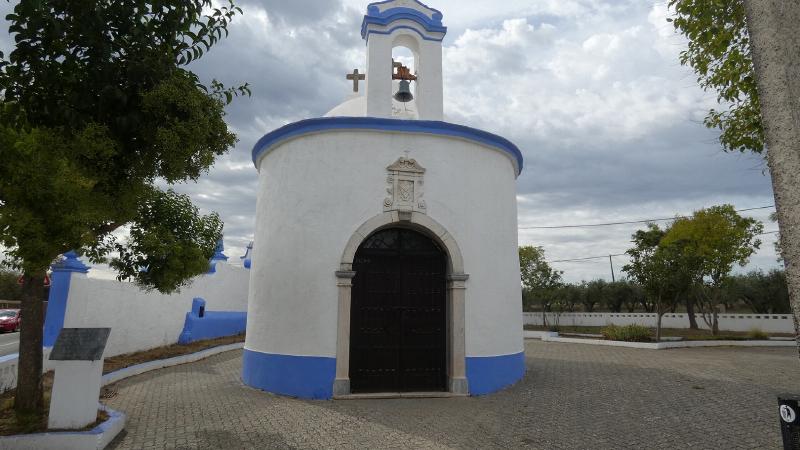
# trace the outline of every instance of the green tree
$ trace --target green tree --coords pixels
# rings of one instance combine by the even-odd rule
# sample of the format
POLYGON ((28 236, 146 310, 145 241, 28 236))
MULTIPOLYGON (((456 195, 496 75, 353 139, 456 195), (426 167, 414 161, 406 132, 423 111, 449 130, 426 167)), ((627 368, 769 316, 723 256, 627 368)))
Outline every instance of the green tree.
POLYGON ((0 300, 5 300, 18 301, 21 299, 22 289, 18 282, 20 274, 13 271, 5 270, 0 269, 0 300))
POLYGON ((597 305, 604 305, 607 301, 607 296, 609 293, 609 288, 608 283, 603 280, 599 279, 588 282, 585 285, 585 295, 582 300, 582 303, 584 307, 584 311, 590 313, 594 312, 597 305))
POLYGON ((727 115, 710 114, 706 125, 722 127, 721 141, 724 148, 761 153, 767 148, 766 157, 772 180, 779 225, 782 256, 784 261, 798 344, 800 351, 800 176, 800 153, 797 149, 800 133, 796 118, 800 105, 797 96, 786 94, 800 91, 800 47, 797 43, 800 3, 794 1, 770 0, 670 0, 669 4, 676 12, 674 24, 689 40, 689 49, 681 58, 683 62, 692 65, 702 86, 716 90, 720 99, 732 105, 727 115))
POLYGON ((528 299, 529 303, 525 307, 530 308, 531 304, 536 303, 541 305, 543 317, 543 325, 547 326, 546 316, 546 312, 550 309, 551 303, 555 300, 554 293, 562 284, 562 278, 563 272, 553 269, 547 262, 545 258, 545 252, 542 247, 526 246, 521 246, 519 249, 519 254, 522 288, 525 293, 523 297, 528 299))
POLYGON ((663 238, 662 244, 666 246, 673 245, 680 245, 681 256, 685 264, 695 272, 696 298, 705 322, 712 330, 712 334, 716 335, 718 331, 718 319, 719 307, 723 300, 723 289, 735 264, 742 266, 746 265, 750 258, 760 246, 759 234, 763 232, 763 224, 755 219, 740 216, 732 205, 723 205, 697 211, 689 218, 677 218, 663 238))
POLYGON ((555 294, 560 304, 563 305, 563 309, 567 312, 575 312, 576 306, 582 303, 585 295, 585 290, 582 285, 566 284, 557 290, 555 294))
POLYGON ((622 280, 607 284, 607 294, 605 297, 606 307, 610 312, 619 313, 625 308, 631 313, 638 303, 636 290, 638 286, 626 280, 622 280))
POLYGON ((685 244, 681 242, 668 242, 664 239, 668 234, 668 230, 663 230, 655 224, 649 224, 647 230, 639 230, 633 236, 634 247, 627 251, 631 262, 622 269, 641 285, 645 293, 645 309, 656 314, 656 340, 660 341, 662 318, 679 300, 681 295, 691 287, 694 274, 694 264, 684 255, 683 248, 685 244))
POLYGON ((216 157, 227 152, 237 140, 224 121, 224 107, 235 96, 250 93, 247 85, 229 89, 214 80, 207 88, 186 65, 199 58, 225 35, 230 21, 242 11, 232 3, 216 9, 210 0, 139 1, 53 0, 20 0, 8 18, 15 45, 7 60, 0 54, 0 242, 6 247, 10 265, 24 273, 22 313, 25 318, 20 345, 19 381, 15 401, 16 414, 42 414, 42 313, 40 293, 47 268, 59 255, 73 249, 100 263, 113 253, 119 255, 110 261, 122 279, 132 279, 144 288, 175 292, 192 277, 205 271, 223 226, 216 214, 202 216, 186 197, 158 187, 162 182, 169 184, 198 179, 212 165, 216 157), (114 240, 112 233, 127 224, 132 230, 128 239, 114 240))
POLYGON ((786 314, 791 312, 785 270, 773 270, 767 273, 760 271, 753 271, 745 275, 731 276, 725 293, 732 302, 743 302, 755 314, 786 314))
POLYGON ((668 19, 677 30, 689 38, 688 48, 679 55, 681 63, 692 67, 697 75, 700 86, 706 90, 717 91, 719 103, 724 107, 720 110, 712 109, 705 119, 705 126, 721 130, 720 141, 724 150, 763 153, 765 141, 749 37, 747 32, 744 6, 742 0, 670 0, 668 4, 674 10, 674 17, 668 19))

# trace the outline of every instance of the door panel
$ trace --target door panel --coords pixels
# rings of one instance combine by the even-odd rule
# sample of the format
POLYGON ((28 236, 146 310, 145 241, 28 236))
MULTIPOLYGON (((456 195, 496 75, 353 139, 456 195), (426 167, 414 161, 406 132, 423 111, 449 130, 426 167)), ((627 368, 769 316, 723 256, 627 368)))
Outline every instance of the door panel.
POLYGON ((352 392, 442 391, 446 389, 446 295, 445 286, 446 258, 444 252, 429 238, 410 230, 393 229, 380 232, 368 238, 356 254, 354 269, 357 274, 353 282, 351 314, 351 342, 350 373, 352 392))

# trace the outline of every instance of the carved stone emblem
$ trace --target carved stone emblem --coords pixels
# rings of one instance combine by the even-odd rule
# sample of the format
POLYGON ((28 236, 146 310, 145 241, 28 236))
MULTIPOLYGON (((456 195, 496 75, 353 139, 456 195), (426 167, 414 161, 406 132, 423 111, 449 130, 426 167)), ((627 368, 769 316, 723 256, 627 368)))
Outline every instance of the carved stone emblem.
POLYGON ((387 192, 388 196, 384 201, 384 211, 393 211, 416 212, 426 213, 426 204, 423 199, 424 193, 424 182, 423 178, 426 171, 416 160, 405 157, 401 157, 394 163, 387 167, 389 174, 387 178, 387 192))

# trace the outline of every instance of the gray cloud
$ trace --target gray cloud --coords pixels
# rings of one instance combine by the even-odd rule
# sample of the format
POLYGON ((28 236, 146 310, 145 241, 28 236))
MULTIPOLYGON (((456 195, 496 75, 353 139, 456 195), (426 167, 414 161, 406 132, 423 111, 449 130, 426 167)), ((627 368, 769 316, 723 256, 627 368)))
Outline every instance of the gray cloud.
MULTIPOLYGON (((445 42, 445 82, 446 114, 450 120, 500 134, 514 141, 524 152, 527 167, 518 181, 520 226, 589 223, 667 217, 715 204, 732 203, 741 208, 773 203, 769 177, 762 174, 763 164, 757 156, 721 154, 715 132, 701 125, 706 110, 714 105, 714 95, 700 91, 691 72, 678 64, 678 53, 686 44, 666 22, 665 2, 632 0, 508 0, 500 3, 477 0, 433 0, 425 3, 443 11, 450 32, 445 42)), ((250 149, 261 136, 284 123, 321 115, 343 100, 351 87, 343 76, 354 68, 365 69, 364 44, 360 36, 360 21, 368 3, 362 0, 240 1, 245 13, 232 24, 229 37, 191 67, 205 80, 218 79, 229 85, 250 82, 254 97, 236 100, 228 109, 228 122, 240 138, 238 145, 198 182, 176 187, 189 195, 205 211, 218 211, 226 223, 226 241, 231 257, 240 255, 253 234, 257 176, 250 160, 250 149)), ((626 250, 635 225, 605 228, 569 230, 520 230, 520 243, 545 246, 551 260, 610 254, 626 250)), ((607 260, 558 264, 570 281, 610 276, 607 260)), ((776 267, 769 235, 750 267, 776 267)), ((626 261, 616 257, 617 270, 626 261)), ((0 13, 9 6, 0 2, 0 13)), ((766 220, 767 212, 756 216, 766 220)))

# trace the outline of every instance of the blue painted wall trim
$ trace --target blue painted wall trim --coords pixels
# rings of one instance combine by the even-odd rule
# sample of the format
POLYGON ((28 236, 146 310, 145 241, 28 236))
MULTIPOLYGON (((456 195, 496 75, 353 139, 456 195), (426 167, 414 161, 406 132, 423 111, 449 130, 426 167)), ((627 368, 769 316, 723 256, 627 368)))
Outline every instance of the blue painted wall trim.
POLYGON ((252 241, 248 244, 245 255, 240 258, 243 262, 243 266, 247 269, 251 269, 252 265, 252 254, 254 247, 254 242, 252 241))
POLYGON ((407 29, 412 31, 419 35, 424 40, 436 42, 442 42, 444 38, 438 38, 430 37, 425 35, 417 29, 406 25, 399 25, 384 31, 372 30, 368 30, 365 38, 368 43, 369 35, 375 34, 384 35, 390 35, 395 31, 401 29, 407 29))
POLYGON ((466 357, 466 375, 468 380, 470 395, 477 396, 484 395, 499 391, 512 385, 523 378, 525 371, 525 358, 524 353, 490 357, 466 357))
POLYGON ((63 326, 66 312, 71 278, 73 273, 88 273, 89 267, 85 265, 78 259, 78 255, 74 252, 67 252, 62 260, 52 265, 51 286, 49 291, 48 302, 43 332, 43 346, 48 347, 53 346, 63 326))
POLYGON ((178 344, 186 344, 197 341, 237 335, 245 332, 246 328, 247 316, 247 312, 231 312, 205 311, 205 301, 199 298, 193 299, 192 310, 186 314, 184 327, 178 339, 178 344))
POLYGON ((418 1, 415 2, 434 12, 431 17, 413 8, 401 7, 390 8, 382 12, 378 5, 388 3, 392 0, 370 4, 362 23, 362 38, 367 39, 369 33, 376 31, 368 29, 370 25, 387 26, 393 22, 399 20, 409 20, 417 23, 423 27, 428 33, 447 33, 447 28, 442 25, 443 16, 441 12, 429 7, 418 1))
POLYGON ((209 265, 209 274, 216 273, 216 266, 217 262, 222 261, 228 261, 229 257, 224 254, 224 244, 223 239, 219 239, 215 248, 215 252, 210 260, 209 265))
POLYGON ((270 354, 245 349, 243 355, 242 378, 245 384, 269 392, 304 399, 324 400, 331 399, 333 395, 333 384, 335 377, 336 358, 323 357, 297 356, 270 354))
POLYGON ((406 120, 366 117, 327 117, 308 119, 286 125, 267 134, 258 141, 254 147, 252 153, 254 164, 258 167, 260 158, 269 152, 278 145, 291 139, 304 135, 335 130, 369 130, 437 135, 462 138, 493 147, 507 154, 514 164, 517 175, 521 173, 524 163, 523 155, 517 146, 503 137, 481 130, 465 126, 440 121, 406 120))

